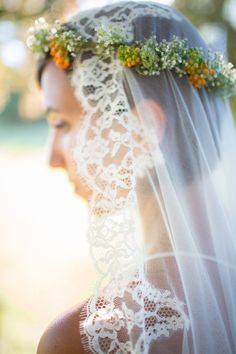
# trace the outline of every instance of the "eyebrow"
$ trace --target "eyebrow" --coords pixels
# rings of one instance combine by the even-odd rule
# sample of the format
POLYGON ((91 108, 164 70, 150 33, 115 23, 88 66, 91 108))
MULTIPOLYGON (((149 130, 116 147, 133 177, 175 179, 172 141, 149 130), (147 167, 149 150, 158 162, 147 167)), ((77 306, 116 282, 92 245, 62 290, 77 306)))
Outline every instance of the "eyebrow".
POLYGON ((53 119, 55 118, 53 114, 54 113, 59 113, 61 112, 57 109, 51 107, 47 107, 45 112, 46 116, 46 118, 49 124, 53 124, 55 120, 53 119))

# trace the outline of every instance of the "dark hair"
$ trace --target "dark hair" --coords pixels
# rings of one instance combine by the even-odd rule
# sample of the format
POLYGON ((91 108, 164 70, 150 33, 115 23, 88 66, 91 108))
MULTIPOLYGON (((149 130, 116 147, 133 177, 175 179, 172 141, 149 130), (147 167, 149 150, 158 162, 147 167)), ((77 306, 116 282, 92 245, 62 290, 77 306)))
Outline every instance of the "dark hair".
POLYGON ((41 87, 41 83, 42 75, 44 69, 48 61, 52 59, 51 58, 50 54, 47 54, 46 56, 37 60, 36 65, 36 80, 39 86, 41 87))
MULTIPOLYGON (((50 54, 48 53, 45 57, 38 59, 36 63, 36 80, 39 86, 40 88, 41 86, 42 74, 46 65, 49 61, 53 60, 50 54)), ((64 70, 67 74, 71 73, 72 69, 72 65, 71 65, 66 69, 61 69, 64 70)), ((72 60, 71 62, 73 63, 73 59, 70 60, 72 60)))

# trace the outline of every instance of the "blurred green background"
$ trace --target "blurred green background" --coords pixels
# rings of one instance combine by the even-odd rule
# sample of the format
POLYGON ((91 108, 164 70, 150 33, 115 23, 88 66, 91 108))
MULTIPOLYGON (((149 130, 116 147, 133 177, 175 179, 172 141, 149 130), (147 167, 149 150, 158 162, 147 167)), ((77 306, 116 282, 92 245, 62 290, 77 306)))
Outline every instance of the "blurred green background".
MULTIPOLYGON (((109 3, 109 1, 89 0, 1 0, 0 7, 0 216, 0 354, 22 354, 35 353, 38 340, 47 323, 59 313, 88 296, 92 285, 83 277, 90 272, 92 278, 93 273, 85 240, 87 214, 85 205, 75 197, 63 172, 55 173, 46 167, 47 126, 45 121, 41 93, 35 82, 35 72, 34 61, 26 46, 27 30, 38 16, 43 16, 50 20, 59 19, 63 20, 78 10, 109 3), (80 234, 74 231, 80 229, 80 234)), ((236 66, 236 0, 166 0, 159 1, 176 7, 188 17, 200 30, 209 44, 218 50, 222 50, 228 53, 229 60, 236 66)), ((235 113, 236 111, 235 99, 230 102, 235 113)))

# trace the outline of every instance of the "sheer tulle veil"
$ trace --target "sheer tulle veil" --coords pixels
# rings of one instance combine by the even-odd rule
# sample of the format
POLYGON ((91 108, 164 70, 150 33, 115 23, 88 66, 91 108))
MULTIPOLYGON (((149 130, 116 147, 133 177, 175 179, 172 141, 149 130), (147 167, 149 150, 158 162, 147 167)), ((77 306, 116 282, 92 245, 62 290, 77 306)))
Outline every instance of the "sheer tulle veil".
MULTIPOLYGON (((90 213, 88 240, 98 277, 94 292, 84 306, 80 320, 80 327, 85 353, 133 353, 232 354, 236 352, 236 197, 236 143, 235 128, 228 100, 204 88, 198 89, 192 86, 186 77, 179 78, 173 71, 164 70, 159 75, 144 76, 131 69, 125 68, 115 56, 102 60, 95 55, 92 49, 83 49, 76 58, 70 78, 76 94, 86 113, 78 132, 76 148, 71 151, 80 176, 93 192, 89 205, 90 213)), ((158 41, 163 39, 170 40, 173 35, 186 39, 190 47, 201 47, 207 52, 207 45, 194 27, 182 14, 170 7, 151 2, 122 1, 103 7, 81 12, 72 17, 68 24, 77 28, 79 33, 87 38, 95 38, 95 27, 113 25, 123 28, 126 42, 138 41, 155 34, 158 41)))

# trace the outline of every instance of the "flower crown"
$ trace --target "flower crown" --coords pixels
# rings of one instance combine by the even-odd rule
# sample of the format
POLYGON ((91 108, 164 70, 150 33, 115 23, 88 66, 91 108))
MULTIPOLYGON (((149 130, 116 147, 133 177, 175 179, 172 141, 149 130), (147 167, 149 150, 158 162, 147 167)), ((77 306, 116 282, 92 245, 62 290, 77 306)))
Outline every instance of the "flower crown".
POLYGON ((94 48, 97 55, 102 57, 112 55, 115 51, 125 67, 136 69, 141 75, 158 75, 163 70, 174 70, 180 78, 186 74, 190 82, 195 88, 205 87, 225 96, 236 96, 236 70, 231 63, 227 63, 221 53, 215 53, 209 50, 206 56, 202 48, 196 47, 188 47, 187 43, 187 39, 181 39, 175 36, 169 41, 164 39, 159 43, 154 35, 141 41, 129 44, 124 42, 121 28, 110 25, 106 27, 102 26, 96 30, 96 41, 89 40, 82 37, 75 28, 64 25, 57 21, 52 25, 48 24, 42 17, 35 21, 35 26, 29 28, 29 35, 27 39, 27 45, 32 51, 40 56, 51 55, 57 66, 63 69, 69 68, 73 64, 73 59, 81 49, 90 48, 94 48))

